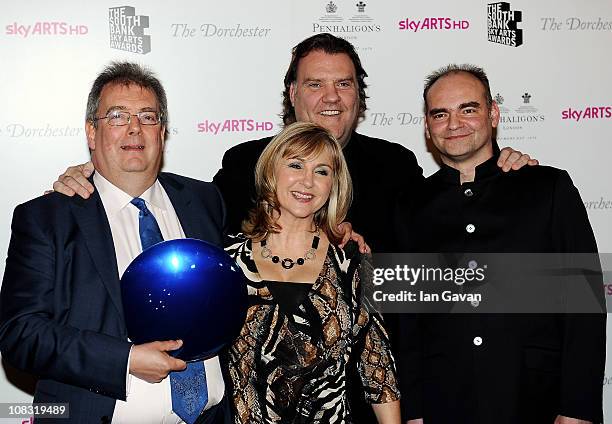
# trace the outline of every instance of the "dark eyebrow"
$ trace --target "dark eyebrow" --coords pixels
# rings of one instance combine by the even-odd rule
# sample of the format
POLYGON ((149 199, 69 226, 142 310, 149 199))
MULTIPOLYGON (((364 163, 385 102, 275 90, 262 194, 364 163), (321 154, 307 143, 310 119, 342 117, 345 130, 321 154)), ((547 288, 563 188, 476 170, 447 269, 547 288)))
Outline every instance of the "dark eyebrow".
POLYGON ((435 108, 430 110, 429 109, 428 115, 432 116, 439 113, 447 113, 448 111, 448 109, 444 108, 435 108))
MULTIPOLYGON (((107 115, 112 111, 118 110, 123 111, 127 111, 127 107, 123 106, 115 105, 117 106, 110 106, 107 110, 106 115, 107 115)), ((157 112, 157 109, 152 107, 143 107, 145 108, 141 108, 138 112, 157 112)))
MULTIPOLYGON (((463 103, 458 106, 459 110, 467 108, 478 108, 482 105, 479 102, 475 101, 471 101, 469 102, 463 103)), ((432 108, 428 113, 429 117, 435 115, 439 113, 448 113, 448 109, 444 108, 432 108)))
MULTIPOLYGON (((338 83, 336 82, 341 82, 346 81, 355 82, 355 78, 351 75, 347 75, 349 76, 342 76, 344 77, 334 79, 333 82, 338 83)), ((314 82, 320 82, 324 81, 324 79, 318 78, 306 78, 303 83, 314 82)))
POLYGON ((110 106, 107 110, 106 115, 107 115, 112 111, 118 110, 123 111, 124 111, 128 109, 124 106, 120 106, 116 105, 114 106, 110 106))
POLYGON ((475 101, 470 101, 472 102, 463 103, 459 105, 459 109, 472 108, 477 108, 481 106, 479 102, 475 101))

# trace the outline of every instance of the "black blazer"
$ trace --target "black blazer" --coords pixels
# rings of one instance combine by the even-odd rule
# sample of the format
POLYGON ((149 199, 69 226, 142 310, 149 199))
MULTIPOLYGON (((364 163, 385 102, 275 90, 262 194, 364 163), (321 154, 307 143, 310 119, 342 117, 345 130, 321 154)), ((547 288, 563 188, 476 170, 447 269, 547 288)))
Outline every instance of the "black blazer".
MULTIPOLYGON (((127 340, 115 252, 108 220, 99 195, 95 192, 86 201, 76 196, 71 198, 55 193, 40 197, 17 207, 13 216, 12 233, 0 296, 0 348, 4 359, 14 366, 32 373, 39 377, 33 402, 69 402, 71 423, 109 422, 113 414, 116 399, 125 399, 127 362, 131 344, 127 340)), ((221 247, 225 212, 221 196, 214 185, 172 174, 160 174, 159 179, 172 202, 186 236, 205 240, 221 247)))

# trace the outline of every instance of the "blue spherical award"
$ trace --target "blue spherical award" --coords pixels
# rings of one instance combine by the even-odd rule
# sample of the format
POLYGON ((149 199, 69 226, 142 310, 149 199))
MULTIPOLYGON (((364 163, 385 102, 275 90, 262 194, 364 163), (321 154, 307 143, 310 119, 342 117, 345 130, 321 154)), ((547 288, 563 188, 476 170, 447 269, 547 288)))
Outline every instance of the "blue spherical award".
POLYGON ((247 292, 244 274, 234 260, 222 249, 204 241, 193 239, 177 239, 159 243, 147 249, 134 259, 122 276, 121 283, 124 313, 129 337, 136 344, 158 341, 182 339, 183 343, 181 349, 169 353, 178 358, 188 361, 200 360, 214 355, 238 335, 244 322, 248 305, 247 292))

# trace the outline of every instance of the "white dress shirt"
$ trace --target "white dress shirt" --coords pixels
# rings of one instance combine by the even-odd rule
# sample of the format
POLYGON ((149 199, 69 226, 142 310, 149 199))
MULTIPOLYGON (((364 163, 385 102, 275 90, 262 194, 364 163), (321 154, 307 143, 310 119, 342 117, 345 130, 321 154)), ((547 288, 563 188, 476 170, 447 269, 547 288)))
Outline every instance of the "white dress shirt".
MULTIPOLYGON (((112 184, 98 173, 94 173, 93 180, 103 204, 110 225, 120 278, 128 266, 142 251, 139 232, 139 209, 130 203, 133 198, 112 184)), ((172 410, 171 391, 169 377, 158 383, 149 383, 127 373, 127 401, 116 400, 112 423, 155 423, 174 424, 183 422, 172 410)), ((147 207, 155 217, 165 241, 185 237, 180 222, 167 194, 157 179, 154 184, 139 197, 145 200, 147 207)), ((224 394, 224 385, 218 356, 204 360, 207 379, 208 397, 207 409, 219 403, 224 394)), ((129 370, 129 359, 127 366, 129 370)))

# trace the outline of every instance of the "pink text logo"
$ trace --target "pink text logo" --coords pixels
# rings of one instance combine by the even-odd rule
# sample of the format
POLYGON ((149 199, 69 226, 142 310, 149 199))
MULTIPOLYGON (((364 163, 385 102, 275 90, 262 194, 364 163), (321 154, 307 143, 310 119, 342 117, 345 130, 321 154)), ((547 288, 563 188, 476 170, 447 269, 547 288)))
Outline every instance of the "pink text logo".
POLYGON ((49 35, 62 36, 80 36, 88 34, 88 27, 84 25, 80 25, 76 24, 72 25, 65 22, 46 22, 42 21, 27 25, 23 25, 16 22, 6 26, 6 35, 16 36, 26 38, 29 36, 45 36, 49 35))
POLYGON ((468 20, 459 20, 446 17, 430 17, 417 20, 406 18, 398 22, 399 30, 410 30, 414 32, 422 30, 465 30, 469 28, 470 24, 468 20))
POLYGON ((243 132, 266 131, 272 130, 275 127, 271 121, 259 121, 252 119, 227 119, 222 121, 214 121, 206 120, 197 124, 198 132, 210 133, 216 135, 221 132, 243 132))
POLYGON ((572 120, 577 122, 583 119, 607 119, 612 118, 612 106, 589 106, 583 109, 572 109, 571 107, 561 112, 561 120, 572 120))

